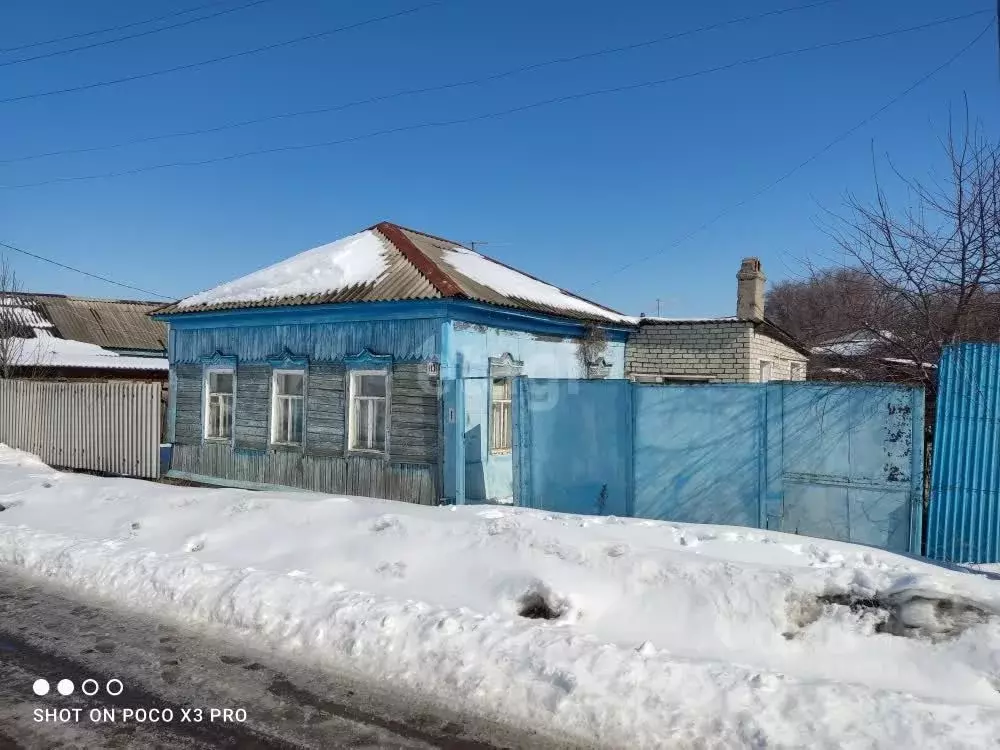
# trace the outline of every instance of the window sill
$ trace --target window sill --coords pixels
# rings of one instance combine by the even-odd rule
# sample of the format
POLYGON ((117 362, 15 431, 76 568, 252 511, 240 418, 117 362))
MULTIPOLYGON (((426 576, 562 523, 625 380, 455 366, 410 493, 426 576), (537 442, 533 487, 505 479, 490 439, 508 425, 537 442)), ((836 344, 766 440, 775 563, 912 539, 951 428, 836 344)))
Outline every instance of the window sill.
POLYGON ((350 449, 346 452, 348 457, 356 457, 377 458, 388 459, 390 455, 385 451, 358 449, 350 449))
POLYGON ((232 437, 204 437, 202 442, 217 444, 230 444, 232 441, 232 437))
POLYGON ((488 452, 490 456, 508 456, 512 454, 512 449, 492 449, 488 452))
POLYGON ((300 443, 279 443, 271 442, 268 446, 269 450, 292 452, 301 452, 304 446, 300 443))

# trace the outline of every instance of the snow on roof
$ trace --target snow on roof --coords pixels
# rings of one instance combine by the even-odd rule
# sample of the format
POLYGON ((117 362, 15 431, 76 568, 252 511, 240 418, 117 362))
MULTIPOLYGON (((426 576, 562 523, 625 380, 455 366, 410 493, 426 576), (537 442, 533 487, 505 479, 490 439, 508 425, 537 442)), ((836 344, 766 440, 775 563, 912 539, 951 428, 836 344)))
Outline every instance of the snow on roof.
POLYGON ((89 343, 57 338, 45 334, 31 339, 15 339, 16 343, 11 349, 13 364, 25 367, 70 367, 108 369, 156 370, 168 370, 168 362, 166 358, 123 356, 89 343))
POLYGON ((47 320, 36 310, 26 307, 21 306, 7 305, 0 303, 0 316, 9 321, 22 326, 30 328, 54 328, 53 324, 47 320))
POLYGON ((237 302, 253 302, 322 294, 375 282, 386 268, 385 246, 373 230, 366 230, 334 242, 305 251, 285 260, 182 300, 175 306, 181 309, 204 305, 214 305, 237 302))
POLYGON ((503 296, 535 302, 555 309, 572 311, 586 315, 617 322, 628 322, 628 317, 614 312, 521 272, 464 247, 456 246, 442 255, 444 262, 473 281, 494 291, 503 296))

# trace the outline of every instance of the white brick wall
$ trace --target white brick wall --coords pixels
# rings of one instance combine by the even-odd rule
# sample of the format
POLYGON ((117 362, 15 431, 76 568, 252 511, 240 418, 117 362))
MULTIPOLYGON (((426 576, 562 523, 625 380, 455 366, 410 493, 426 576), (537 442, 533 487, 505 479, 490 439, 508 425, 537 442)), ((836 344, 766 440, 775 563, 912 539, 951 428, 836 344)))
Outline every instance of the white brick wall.
POLYGON ((791 361, 802 362, 801 379, 805 377, 805 357, 794 350, 767 336, 755 333, 753 323, 735 320, 682 323, 647 323, 631 334, 626 344, 626 377, 645 376, 700 379, 710 378, 714 382, 757 382, 760 378, 760 360, 772 361, 772 379, 790 379, 791 361))
POLYGON ((759 382, 761 373, 761 361, 771 362, 771 380, 806 380, 806 364, 807 358, 799 352, 769 336, 753 331, 750 348, 751 356, 755 361, 751 368, 751 382, 759 382), (799 363, 798 372, 793 372, 793 363, 799 363))

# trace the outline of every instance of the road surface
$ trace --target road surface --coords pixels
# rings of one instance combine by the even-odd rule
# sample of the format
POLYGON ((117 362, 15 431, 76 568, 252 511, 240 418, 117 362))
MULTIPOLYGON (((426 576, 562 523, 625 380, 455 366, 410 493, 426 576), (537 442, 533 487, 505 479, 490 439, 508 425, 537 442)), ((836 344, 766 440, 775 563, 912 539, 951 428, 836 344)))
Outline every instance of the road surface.
POLYGON ((221 631, 188 629, 117 610, 104 603, 81 599, 67 591, 0 567, 0 750, 131 748, 236 748, 250 750, 309 748, 448 748, 453 750, 503 748, 560 748, 572 746, 519 729, 443 713, 418 696, 398 694, 388 686, 373 686, 354 676, 335 676, 280 659, 272 653, 255 651, 221 631), (36 695, 33 684, 44 678, 50 687, 45 695, 36 695), (73 693, 60 695, 59 682, 71 680, 73 693))

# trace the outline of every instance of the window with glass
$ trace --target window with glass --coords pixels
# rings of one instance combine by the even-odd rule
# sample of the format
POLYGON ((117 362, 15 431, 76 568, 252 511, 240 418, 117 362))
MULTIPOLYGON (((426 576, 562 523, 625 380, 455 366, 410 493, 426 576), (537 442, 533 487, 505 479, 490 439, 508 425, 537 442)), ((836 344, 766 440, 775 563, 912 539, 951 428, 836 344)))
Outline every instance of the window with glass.
POLYGON ((206 403, 204 433, 206 440, 229 440, 232 435, 234 390, 235 378, 233 369, 210 369, 205 374, 206 403))
POLYGON ((510 452, 512 444, 512 430, 511 407, 512 378, 492 378, 491 385, 490 441, 489 447, 491 452, 496 453, 510 452))
POLYGON ((355 371, 350 374, 349 447, 352 451, 386 452, 387 430, 388 373, 384 370, 379 371, 355 371))
POLYGON ((272 402, 272 419, 271 442, 276 444, 295 445, 302 445, 304 402, 305 374, 301 371, 275 370, 273 377, 272 402))
POLYGON ((760 382, 767 382, 772 380, 773 372, 773 365, 771 361, 761 360, 759 364, 760 366, 760 376, 759 378, 760 382))
POLYGON ((792 362, 790 365, 790 380, 805 380, 805 363, 801 362, 792 362))

